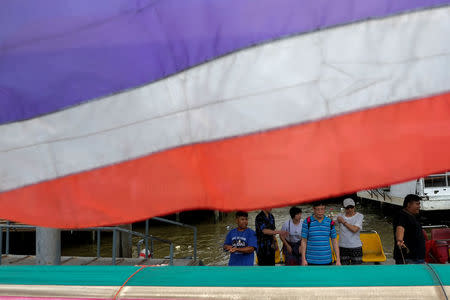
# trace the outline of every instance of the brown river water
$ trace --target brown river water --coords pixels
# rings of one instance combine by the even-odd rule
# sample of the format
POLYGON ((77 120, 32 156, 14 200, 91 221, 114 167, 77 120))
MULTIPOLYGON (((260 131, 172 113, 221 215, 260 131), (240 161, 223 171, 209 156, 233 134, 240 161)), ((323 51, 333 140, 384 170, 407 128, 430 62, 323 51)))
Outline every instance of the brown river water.
MULTIPOLYGON (((205 265, 227 265, 229 255, 221 249, 225 238, 228 231, 236 226, 235 221, 234 213, 228 213, 223 216, 222 220, 214 223, 214 218, 198 218, 197 221, 190 220, 189 224, 196 226, 198 231, 197 248, 197 252, 198 258, 202 260, 205 265)), ((388 259, 392 258, 393 242, 392 215, 391 212, 394 208, 390 207, 382 211, 376 203, 363 204, 357 201, 356 210, 364 215, 363 230, 373 230, 377 231, 381 239, 385 254, 388 259)), ((169 240, 173 241, 174 245, 174 257, 178 258, 193 257, 193 230, 168 224, 158 225, 151 223, 149 230, 149 234, 169 240)), ((63 246, 62 251, 62 255, 75 256, 96 256, 96 241, 67 246, 63 246)), ((282 224, 289 218, 289 207, 273 209, 277 229, 281 229, 282 224)), ((111 257, 112 236, 105 233, 102 237, 101 242, 101 257, 111 257)), ((160 242, 155 242, 154 247, 154 258, 162 258, 169 255, 169 246, 160 242)), ((327 215, 332 212, 336 215, 341 211, 341 202, 335 201, 327 204, 326 211, 327 215)), ((297 205, 303 209, 303 219, 312 214, 312 207, 310 203, 305 205, 297 205)), ((254 220, 259 211, 253 211, 249 213, 249 227, 255 230, 254 220)), ((145 229, 143 223, 133 224, 133 230, 144 233, 145 229)), ((141 238, 133 237, 133 257, 137 257, 137 243, 141 238)), ((440 224, 443 220, 435 219, 433 223, 440 224)))

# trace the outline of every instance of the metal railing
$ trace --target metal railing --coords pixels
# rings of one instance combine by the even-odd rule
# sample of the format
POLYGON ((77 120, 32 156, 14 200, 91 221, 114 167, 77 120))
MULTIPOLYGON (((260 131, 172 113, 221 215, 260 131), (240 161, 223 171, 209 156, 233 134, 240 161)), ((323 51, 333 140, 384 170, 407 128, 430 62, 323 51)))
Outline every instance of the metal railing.
POLYGON ((369 194, 371 198, 375 198, 378 199, 378 195, 375 190, 376 189, 371 189, 373 190, 367 190, 367 191, 369 194))
POLYGON ((390 200, 392 200, 391 196, 385 192, 384 188, 376 188, 378 189, 367 190, 372 199, 373 198, 379 199, 378 196, 382 197, 384 201, 386 201, 386 197, 390 200))
MULTIPOLYGON (((197 259, 197 227, 178 222, 162 218, 156 217, 155 217, 151 219, 154 220, 170 224, 187 228, 193 229, 193 258, 195 262, 197 259)), ((154 249, 153 240, 150 240, 150 249, 148 245, 148 240, 144 239, 140 239, 142 240, 138 241, 137 248, 138 255, 140 254, 142 245, 145 241, 145 248, 143 248, 148 250, 143 251, 146 259, 149 254, 152 258, 153 257, 154 249)), ((145 222, 145 233, 148 234, 149 226, 149 220, 148 218, 145 222)))
MULTIPOLYGON (((101 231, 113 231, 112 252, 112 264, 115 265, 116 255, 116 251, 117 231, 127 233, 131 236, 134 235, 142 238, 148 242, 150 238, 152 245, 154 240, 156 240, 164 243, 169 244, 169 258, 170 262, 169 265, 173 265, 173 257, 174 251, 173 242, 169 240, 164 239, 150 235, 126 229, 119 227, 93 227, 95 228, 77 229, 79 231, 88 231, 97 230, 97 257, 100 257, 100 253, 101 241, 100 235, 101 231)), ((146 254, 145 259, 149 258, 146 254)), ((138 252, 138 258, 140 253, 138 252)))
POLYGON ((9 221, 8 221, 6 225, 2 224, 0 226, 0 266, 2 262, 3 248, 3 228, 7 229, 6 230, 6 249, 5 254, 8 255, 9 253, 9 238, 10 228, 20 229, 20 228, 24 229, 28 228, 29 229, 35 229, 36 227, 37 226, 25 225, 13 224, 11 225, 9 221))
MULTIPOLYGON (((197 259, 197 228, 194 226, 189 225, 182 223, 166 219, 157 217, 155 217, 151 219, 154 220, 156 220, 162 222, 178 226, 192 229, 193 231, 193 249, 194 247, 193 254, 193 258, 195 262, 197 259)), ((148 219, 146 222, 146 233, 148 233, 148 219)), ((148 249, 148 245, 146 245, 147 248, 145 249, 148 249)))
POLYGON ((443 228, 448 228, 448 226, 446 225, 425 225, 421 227, 423 228, 421 229, 428 229, 443 228))
MULTIPOLYGON (((141 237, 145 240, 147 245, 150 238, 152 245, 154 240, 169 244, 170 247, 169 252, 169 258, 170 262, 169 265, 173 265, 173 257, 174 251, 173 242, 169 240, 162 239, 148 234, 148 226, 146 229, 146 234, 118 227, 95 227, 94 228, 76 229, 75 231, 97 231, 97 257, 100 258, 101 236, 101 231, 113 231, 112 252, 112 264, 115 265, 116 261, 116 250, 117 232, 122 232, 127 233, 131 236, 132 235, 136 236, 141 237)), ((0 225, 0 266, 3 253, 3 233, 4 227, 6 230, 6 244, 5 242, 6 249, 5 254, 8 255, 9 253, 9 241, 10 237, 9 235, 10 229, 36 229, 36 226, 28 225, 14 224, 10 224, 9 222, 5 225, 0 225)), ((74 231, 73 229, 63 229, 61 230, 74 231)), ((194 236, 196 241, 196 228, 194 236)), ((189 228, 189 224, 184 226, 189 228)), ((146 260, 148 257, 146 254, 146 260)), ((139 251, 138 254, 139 257, 139 251)))

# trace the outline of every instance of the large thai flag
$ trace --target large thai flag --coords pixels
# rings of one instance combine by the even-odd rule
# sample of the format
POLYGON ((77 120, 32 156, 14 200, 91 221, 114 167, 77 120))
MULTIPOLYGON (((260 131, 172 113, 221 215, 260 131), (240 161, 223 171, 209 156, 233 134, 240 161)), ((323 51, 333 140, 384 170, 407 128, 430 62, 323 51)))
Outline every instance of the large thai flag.
POLYGON ((132 222, 154 216, 192 209, 246 210, 305 202, 415 178, 431 173, 450 169, 450 0, 182 0, 142 1, 120 0, 3 0, 0 11, 0 218, 45 226, 69 228, 132 222))

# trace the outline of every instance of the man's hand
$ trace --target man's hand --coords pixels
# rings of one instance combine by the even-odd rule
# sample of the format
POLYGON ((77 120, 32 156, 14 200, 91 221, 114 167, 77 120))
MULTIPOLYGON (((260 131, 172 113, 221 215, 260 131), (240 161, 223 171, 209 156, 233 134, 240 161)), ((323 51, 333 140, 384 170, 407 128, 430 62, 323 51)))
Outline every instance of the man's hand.
POLYGON ((286 245, 286 249, 289 254, 292 254, 292 247, 290 245, 286 245))
POLYGON ((289 233, 288 231, 277 231, 277 233, 281 236, 285 238, 288 237, 289 233))
POLYGON ((340 259, 337 259, 336 262, 336 266, 341 266, 341 264, 340 259))
POLYGON ((407 248, 403 240, 397 240, 397 246, 401 248, 407 248))
POLYGON ((304 260, 303 258, 302 262, 302 266, 307 266, 308 264, 305 258, 304 260))
POLYGON ((230 251, 233 247, 230 245, 224 245, 224 250, 226 251, 230 251))
POLYGON ((341 216, 338 216, 337 219, 338 222, 341 223, 345 223, 345 219, 341 216))
POLYGON ((236 252, 237 250, 237 248, 235 247, 231 247, 233 248, 229 249, 229 252, 232 253, 236 252))

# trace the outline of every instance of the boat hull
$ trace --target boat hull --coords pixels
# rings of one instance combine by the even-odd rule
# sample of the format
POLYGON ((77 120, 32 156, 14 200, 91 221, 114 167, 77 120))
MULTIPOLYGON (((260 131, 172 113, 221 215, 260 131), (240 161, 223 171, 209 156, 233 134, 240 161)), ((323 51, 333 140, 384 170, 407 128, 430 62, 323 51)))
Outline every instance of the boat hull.
POLYGON ((288 267, 153 267, 137 266, 133 267, 107 266, 90 267, 82 266, 0 266, 0 296, 9 296, 11 300, 22 297, 97 298, 111 298, 116 296, 121 299, 184 298, 216 298, 220 299, 239 298, 291 298, 295 297, 312 298, 376 298, 391 299, 395 297, 421 299, 444 299, 444 291, 448 294, 450 290, 450 265, 389 265, 371 266, 363 265, 358 266, 288 267))

